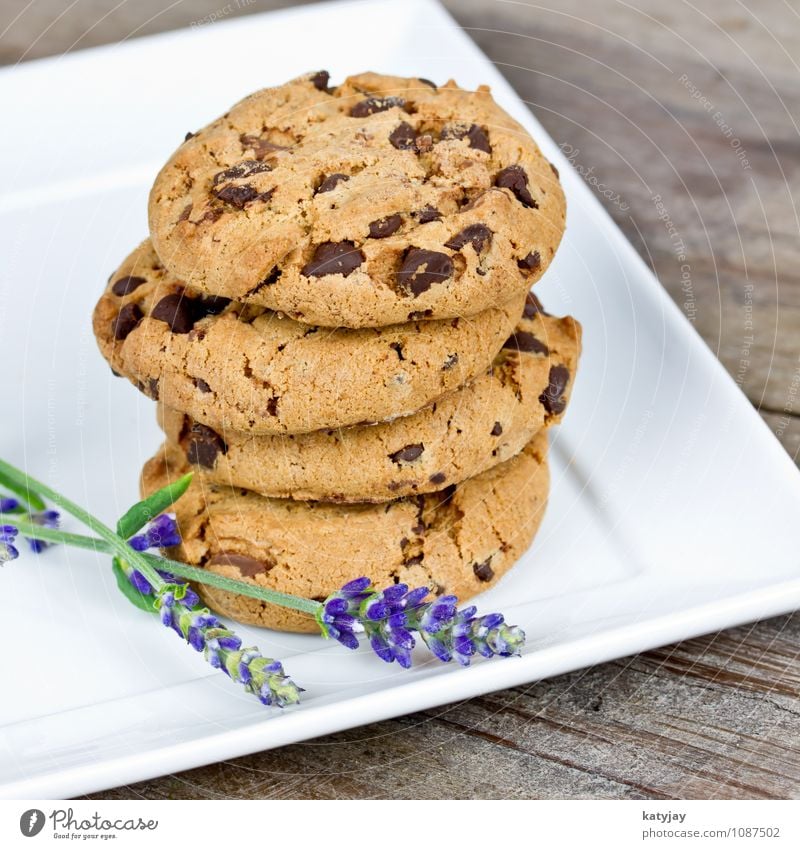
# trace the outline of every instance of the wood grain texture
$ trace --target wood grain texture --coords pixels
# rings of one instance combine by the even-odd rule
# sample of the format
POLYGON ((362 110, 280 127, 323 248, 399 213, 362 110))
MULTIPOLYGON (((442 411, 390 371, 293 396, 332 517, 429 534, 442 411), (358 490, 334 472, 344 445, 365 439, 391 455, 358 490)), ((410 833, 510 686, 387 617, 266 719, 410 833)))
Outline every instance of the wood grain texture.
MULTIPOLYGON (((795 0, 701 0, 665 4, 659 0, 542 0, 449 0, 446 6, 506 76, 589 181, 603 203, 796 460, 800 449, 800 248, 796 191, 800 181, 800 85, 800 14, 795 0)), ((797 798, 800 792, 800 614, 730 630, 527 686, 103 793, 93 798, 797 798)), ((155 0, 85 0, 69 5, 50 0, 5 0, 0 9, 0 61, 7 63, 183 26, 225 6, 221 0, 189 0, 171 5, 155 0)), ((257 1, 227 13, 237 15, 292 4, 257 1)))

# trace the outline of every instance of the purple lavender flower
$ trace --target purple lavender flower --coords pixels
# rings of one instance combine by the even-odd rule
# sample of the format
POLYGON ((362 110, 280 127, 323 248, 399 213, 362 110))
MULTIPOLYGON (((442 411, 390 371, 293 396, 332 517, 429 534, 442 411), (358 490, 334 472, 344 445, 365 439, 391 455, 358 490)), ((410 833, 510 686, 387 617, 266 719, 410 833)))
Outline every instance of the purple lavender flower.
MULTIPOLYGON (((59 525, 60 516, 58 512, 54 510, 45 510, 37 512, 31 512, 26 515, 24 510, 21 510, 21 505, 18 499, 11 497, 2 497, 0 500, 0 513, 7 513, 16 512, 28 519, 32 522, 46 528, 56 529, 59 525)), ((26 538, 31 550, 35 553, 39 553, 52 544, 41 540, 26 538)))
MULTIPOLYGON (((34 523, 46 528, 58 529, 60 520, 60 514, 54 510, 43 510, 45 511, 35 512, 30 514, 30 520, 34 523)), ((30 539, 26 539, 33 553, 40 553, 51 544, 42 540, 30 539)))
POLYGON ((0 565, 15 559, 19 556, 18 549, 14 546, 18 532, 16 528, 9 525, 0 525, 0 565))
POLYGON ((167 548, 180 544, 180 537, 175 519, 165 514, 161 514, 149 524, 144 533, 131 537, 128 542, 134 550, 141 552, 151 548, 167 548))
POLYGON ((429 594, 428 588, 422 587, 411 590, 404 584, 397 584, 382 591, 375 590, 368 578, 360 578, 350 582, 326 599, 317 615, 317 621, 324 636, 333 638, 352 650, 359 646, 358 633, 364 633, 373 651, 386 662, 396 661, 405 668, 411 667, 411 652, 415 645, 415 631, 439 660, 448 662, 454 659, 466 667, 475 653, 485 657, 518 655, 526 634, 517 626, 507 626, 501 614, 490 614, 476 618, 476 608, 472 606, 459 611, 456 596, 443 596, 432 601, 425 601, 429 594))
POLYGON ((224 627, 218 618, 205 607, 187 603, 191 591, 183 584, 167 584, 156 593, 155 604, 160 611, 162 623, 171 628, 197 651, 202 651, 211 666, 222 670, 233 680, 244 685, 246 691, 257 696, 263 704, 282 707, 299 702, 301 689, 286 675, 280 662, 263 656, 255 647, 242 648, 240 638, 232 631, 224 627))

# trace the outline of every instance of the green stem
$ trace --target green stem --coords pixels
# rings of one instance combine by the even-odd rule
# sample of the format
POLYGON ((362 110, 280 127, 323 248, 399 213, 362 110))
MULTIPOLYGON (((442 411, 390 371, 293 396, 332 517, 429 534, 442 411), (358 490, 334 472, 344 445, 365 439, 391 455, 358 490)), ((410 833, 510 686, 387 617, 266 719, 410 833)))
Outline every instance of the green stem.
POLYGON ((167 584, 141 554, 133 549, 110 528, 84 509, 56 491, 0 458, 0 473, 7 479, 43 496, 75 517, 109 544, 113 552, 136 567, 151 585, 156 593, 167 584))
MULTIPOLYGON (((137 553, 155 568, 195 582, 209 585, 225 591, 250 597, 262 601, 313 615, 322 605, 318 602, 297 596, 263 588, 210 572, 204 569, 146 553, 137 553)), ((0 524, 6 523, 15 526, 23 536, 52 543, 58 543, 93 551, 113 554, 117 553, 116 548, 104 540, 40 526, 23 517, 18 513, 0 514, 0 524)))

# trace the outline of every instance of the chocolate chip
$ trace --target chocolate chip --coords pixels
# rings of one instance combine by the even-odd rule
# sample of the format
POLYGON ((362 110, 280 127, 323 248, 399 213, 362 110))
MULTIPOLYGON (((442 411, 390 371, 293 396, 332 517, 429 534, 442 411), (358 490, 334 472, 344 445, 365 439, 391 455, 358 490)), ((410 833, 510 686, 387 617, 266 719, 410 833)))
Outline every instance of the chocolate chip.
POLYGON ((532 319, 535 315, 540 314, 547 315, 541 303, 537 297, 533 292, 529 292, 526 297, 526 300, 523 312, 523 318, 532 319))
POLYGON ((257 200, 265 202, 269 200, 273 193, 274 188, 260 194, 254 186, 248 184, 243 185, 226 185, 219 189, 213 191, 214 195, 220 200, 238 209, 244 209, 247 204, 257 200))
POLYGON ((521 204, 529 208, 538 208, 538 204, 531 195, 528 189, 528 177, 524 169, 518 165, 512 165, 501 170, 497 175, 494 184, 500 188, 506 188, 510 190, 521 204))
POLYGON ((552 414, 560 414, 566 408, 566 401, 564 397, 564 393, 569 381, 570 374, 568 369, 562 364, 551 367, 549 374, 549 384, 546 390, 539 396, 539 400, 548 412, 552 414))
POLYGON ((193 209, 193 203, 188 203, 184 208, 178 217, 177 222, 187 221, 193 209))
POLYGON ((268 163, 257 160, 244 160, 226 169, 215 174, 212 180, 214 186, 236 179, 248 177, 254 174, 271 171, 272 167, 268 163))
POLYGON ((442 139, 462 139, 466 138, 470 147, 488 153, 492 152, 487 133, 484 129, 475 124, 471 124, 468 128, 463 125, 451 125, 444 128, 441 135, 442 139))
POLYGON ((389 347, 395 351, 400 361, 404 361, 405 359, 403 352, 403 347, 402 343, 398 342, 390 343, 389 347))
POLYGON ((302 268, 301 273, 305 276, 313 276, 318 277, 333 274, 341 274, 346 277, 364 262, 364 254, 357 249, 352 241, 346 240, 339 242, 328 242, 318 245, 315 250, 313 259, 302 268))
POLYGON ((541 259, 539 251, 533 251, 528 254, 517 262, 518 267, 522 270, 531 272, 539 270, 541 266, 541 259))
POLYGON ((140 286, 146 282, 145 278, 138 276, 132 276, 128 275, 120 278, 113 283, 112 290, 113 294, 122 297, 134 291, 140 286))
POLYGON ((225 565, 237 568, 244 577, 251 577, 269 572, 275 564, 260 561, 242 554, 221 552, 215 555, 210 558, 207 565, 225 565))
POLYGON ((230 299, 225 297, 212 295, 213 296, 203 296, 190 302, 195 322, 208 315, 216 315, 222 312, 230 304, 230 299))
POLYGON ((448 355, 443 364, 442 367, 443 370, 448 371, 452 369, 458 362, 458 353, 453 353, 448 355))
POLYGON ((431 475, 429 479, 430 483, 437 485, 444 483, 446 479, 446 475, 442 472, 438 472, 432 475, 431 475))
POLYGON ((503 432, 503 428, 501 422, 495 422, 493 427, 491 431, 491 435, 496 437, 500 436, 503 432))
POLYGON ((155 378, 150 378, 148 381, 148 396, 154 400, 159 400, 159 380, 155 378))
POLYGON ((321 91, 326 91, 329 83, 330 76, 329 72, 323 70, 315 73, 310 79, 315 88, 321 91))
POLYGON ((431 205, 427 205, 423 209, 411 213, 411 216, 417 220, 419 224, 423 224, 433 222, 441 219, 441 215, 440 211, 431 205))
POLYGON ((252 149, 257 159, 262 160, 270 153, 287 150, 290 148, 274 143, 264 138, 257 136, 242 134, 239 139, 242 147, 252 149))
POLYGON ((423 562, 424 558, 424 553, 420 553, 409 558, 403 561, 403 566, 408 567, 418 565, 423 562))
POLYGON ((424 447, 423 443, 416 443, 405 446, 392 454, 388 455, 391 460, 396 463, 407 462, 411 462, 419 458, 424 451, 424 447))
POLYGON ((478 223, 470 225, 452 237, 449 241, 445 243, 445 246, 453 250, 460 251, 466 244, 471 243, 476 253, 479 253, 483 250, 487 243, 491 243, 493 234, 491 230, 483 224, 478 223))
POLYGON ((561 177, 557 168, 554 164, 550 163, 548 163, 552 171, 556 177, 557 178, 561 177))
POLYGON ((275 397, 272 397, 268 400, 266 408, 268 415, 273 416, 278 416, 278 410, 279 396, 275 397))
POLYGON ((473 563, 473 571, 478 581, 487 582, 491 581, 494 576, 494 573, 490 565, 491 559, 491 555, 488 559, 481 563, 473 563))
POLYGON ((167 323, 173 333, 183 334, 187 333, 192 329, 195 319, 192 307, 192 299, 187 298, 181 293, 174 293, 164 297, 156 304, 151 313, 151 318, 167 323))
POLYGON ((190 139, 196 135, 192 132, 190 131, 186 133, 184 138, 184 142, 189 140, 190 139))
POLYGON ((193 382, 196 388, 203 393, 207 393, 211 392, 211 387, 206 381, 201 378, 194 378, 193 382))
POLYGON ((369 236, 372 238, 381 239, 393 235, 402 225, 402 217, 398 214, 394 214, 374 221, 369 224, 369 236))
POLYGON ((402 122, 392 132, 389 136, 390 143, 398 150, 408 150, 414 148, 417 134, 413 127, 406 122, 402 122))
POLYGON ((351 117, 361 118, 369 116, 373 114, 389 110, 394 107, 405 108, 405 99, 393 96, 387 97, 375 97, 373 96, 361 101, 353 106, 350 112, 351 117))
POLYGON ((142 319, 143 315, 141 310, 137 304, 126 304, 120 310, 118 314, 112 323, 111 329, 115 339, 120 341, 125 339, 136 327, 142 319))
POLYGON ((429 290, 433 284, 442 283, 448 279, 453 274, 453 264, 451 258, 444 253, 413 247, 406 252, 400 269, 397 273, 397 281, 400 286, 415 297, 429 290))
POLYGON ((349 180, 349 176, 342 173, 334 173, 323 178, 323 179, 317 188, 315 194, 325 193, 332 190, 341 182, 349 180))
POLYGON ((430 79, 418 77, 417 79, 424 84, 430 87, 435 90, 438 90, 438 86, 433 82, 430 79))
POLYGON ((227 446, 221 436, 206 425, 195 422, 192 425, 189 437, 189 444, 186 450, 187 459, 191 464, 213 469, 219 453, 227 454, 227 446))
POLYGON ((545 355, 549 354, 549 348, 535 337, 532 333, 524 331, 517 331, 510 336, 503 345, 503 349, 510 349, 530 353, 540 353, 545 355))

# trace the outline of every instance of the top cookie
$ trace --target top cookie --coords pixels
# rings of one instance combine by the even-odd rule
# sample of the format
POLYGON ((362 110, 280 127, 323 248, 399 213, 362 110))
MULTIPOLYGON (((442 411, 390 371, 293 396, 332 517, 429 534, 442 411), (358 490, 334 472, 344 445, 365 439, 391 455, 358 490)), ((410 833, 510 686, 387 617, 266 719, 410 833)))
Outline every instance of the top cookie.
POLYGON ((494 102, 485 85, 470 93, 451 82, 439 88, 426 81, 364 73, 329 90, 327 73, 319 72, 252 95, 184 142, 160 172, 150 194, 149 217, 152 240, 164 265, 198 290, 270 307, 304 322, 327 326, 379 326, 424 318, 449 318, 476 313, 527 290, 547 268, 559 243, 565 225, 565 201, 556 173, 526 131, 494 102))

